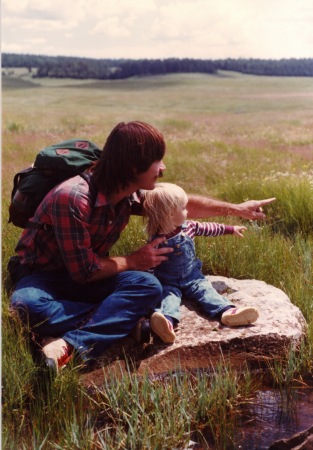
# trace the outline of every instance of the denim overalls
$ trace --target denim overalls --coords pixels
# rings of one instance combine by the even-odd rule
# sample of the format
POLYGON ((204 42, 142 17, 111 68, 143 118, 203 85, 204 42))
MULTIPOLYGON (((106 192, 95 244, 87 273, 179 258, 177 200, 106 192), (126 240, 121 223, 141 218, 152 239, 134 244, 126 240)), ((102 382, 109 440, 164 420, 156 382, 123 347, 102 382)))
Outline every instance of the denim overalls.
POLYGON ((163 287, 163 299, 160 307, 156 310, 179 321, 180 317, 180 312, 179 310, 182 296, 196 300, 202 307, 205 312, 212 318, 216 316, 220 317, 221 313, 234 306, 228 299, 222 296, 213 288, 211 284, 201 271, 202 263, 196 255, 194 241, 183 231, 187 226, 183 225, 180 233, 162 243, 159 247, 171 247, 175 250, 171 253, 167 254, 168 260, 164 261, 154 269, 154 274, 159 280, 163 287))

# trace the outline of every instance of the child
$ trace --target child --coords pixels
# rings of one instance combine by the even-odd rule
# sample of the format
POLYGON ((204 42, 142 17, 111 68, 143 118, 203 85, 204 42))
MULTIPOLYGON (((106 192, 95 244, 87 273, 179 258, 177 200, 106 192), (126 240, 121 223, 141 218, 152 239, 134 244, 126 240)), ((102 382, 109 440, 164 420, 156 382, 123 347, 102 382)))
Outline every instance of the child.
POLYGON ((175 184, 167 183, 158 183, 154 189, 146 192, 144 204, 146 223, 146 229, 149 241, 161 236, 166 238, 161 247, 169 246, 175 250, 167 255, 168 259, 153 269, 154 274, 163 285, 163 300, 160 308, 153 313, 150 319, 151 329, 166 343, 173 343, 175 339, 174 327, 178 324, 180 316, 179 311, 182 295, 197 300, 209 316, 227 326, 242 326, 255 322, 259 315, 258 310, 253 307, 236 307, 226 298, 220 295, 213 287, 201 271, 202 263, 195 255, 194 236, 218 236, 228 234, 243 237, 242 233, 247 229, 243 226, 228 226, 221 224, 207 222, 203 223, 190 220, 186 220, 188 198, 184 190, 175 184))

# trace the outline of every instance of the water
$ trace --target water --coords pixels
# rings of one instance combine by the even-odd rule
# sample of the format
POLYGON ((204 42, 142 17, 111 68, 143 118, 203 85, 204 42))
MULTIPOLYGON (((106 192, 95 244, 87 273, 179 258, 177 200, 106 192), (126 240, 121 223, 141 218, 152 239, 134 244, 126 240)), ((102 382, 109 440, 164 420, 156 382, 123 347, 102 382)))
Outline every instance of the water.
MULTIPOLYGON (((234 444, 229 446, 226 450, 268 450, 269 446, 278 440, 292 437, 296 433, 303 431, 309 428, 313 425, 313 387, 308 388, 297 389, 287 392, 280 392, 279 390, 269 389, 260 390, 256 393, 256 397, 251 400, 251 403, 247 404, 242 407, 236 431, 233 440, 234 444)), ((189 449, 196 450, 215 450, 214 444, 210 438, 206 436, 209 446, 205 447, 192 441, 189 449)))
MULTIPOLYGON (((311 377, 308 386, 293 388, 286 390, 282 390, 271 388, 264 388, 257 391, 249 403, 242 405, 239 412, 238 423, 233 439, 234 445, 228 447, 226 450, 268 450, 271 444, 278 440, 291 438, 292 436, 313 426, 313 381, 311 377)), ((215 450, 215 446, 210 437, 203 430, 203 434, 209 446, 204 447, 196 441, 198 439, 191 440, 188 447, 184 450, 215 450)), ((163 379, 175 376, 181 376, 184 372, 177 372, 171 375, 165 374, 153 378, 163 379)), ((203 372, 207 375, 211 373, 207 371, 203 372)))
POLYGON ((297 433, 305 430, 313 425, 313 388, 302 388, 292 390, 288 392, 281 392, 274 389, 258 391, 256 397, 252 404, 245 405, 242 412, 241 426, 236 433, 234 440, 236 444, 234 448, 242 450, 267 450, 270 445, 277 440, 288 438, 297 433))

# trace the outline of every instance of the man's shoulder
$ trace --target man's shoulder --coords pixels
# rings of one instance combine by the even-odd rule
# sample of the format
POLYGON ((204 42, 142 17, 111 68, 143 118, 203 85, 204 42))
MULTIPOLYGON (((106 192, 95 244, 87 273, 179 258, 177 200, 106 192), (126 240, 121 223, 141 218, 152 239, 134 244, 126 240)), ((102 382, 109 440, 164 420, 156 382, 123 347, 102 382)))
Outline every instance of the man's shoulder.
POLYGON ((57 185, 48 193, 45 200, 49 203, 50 201, 55 202, 62 202, 62 203, 75 201, 86 198, 86 199, 90 197, 90 191, 88 183, 81 176, 77 175, 62 182, 57 185))
POLYGON ((53 188, 51 192, 55 194, 65 194, 72 195, 80 192, 84 193, 89 191, 89 186, 88 182, 79 175, 70 178, 60 183, 53 188))

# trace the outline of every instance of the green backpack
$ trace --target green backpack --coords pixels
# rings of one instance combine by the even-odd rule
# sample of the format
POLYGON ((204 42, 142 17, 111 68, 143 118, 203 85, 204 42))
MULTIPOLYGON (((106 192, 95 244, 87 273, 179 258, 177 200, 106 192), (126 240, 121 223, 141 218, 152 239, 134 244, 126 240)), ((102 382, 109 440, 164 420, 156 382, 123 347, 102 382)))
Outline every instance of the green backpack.
POLYGON ((30 167, 15 174, 13 182, 13 187, 11 197, 11 202, 9 208, 9 221, 16 226, 23 228, 33 227, 31 222, 28 222, 35 212, 40 203, 50 190, 58 184, 85 171, 92 163, 100 158, 101 150, 93 143, 89 141, 81 139, 71 139, 60 143, 49 146, 44 149, 36 156, 34 164, 30 167))

